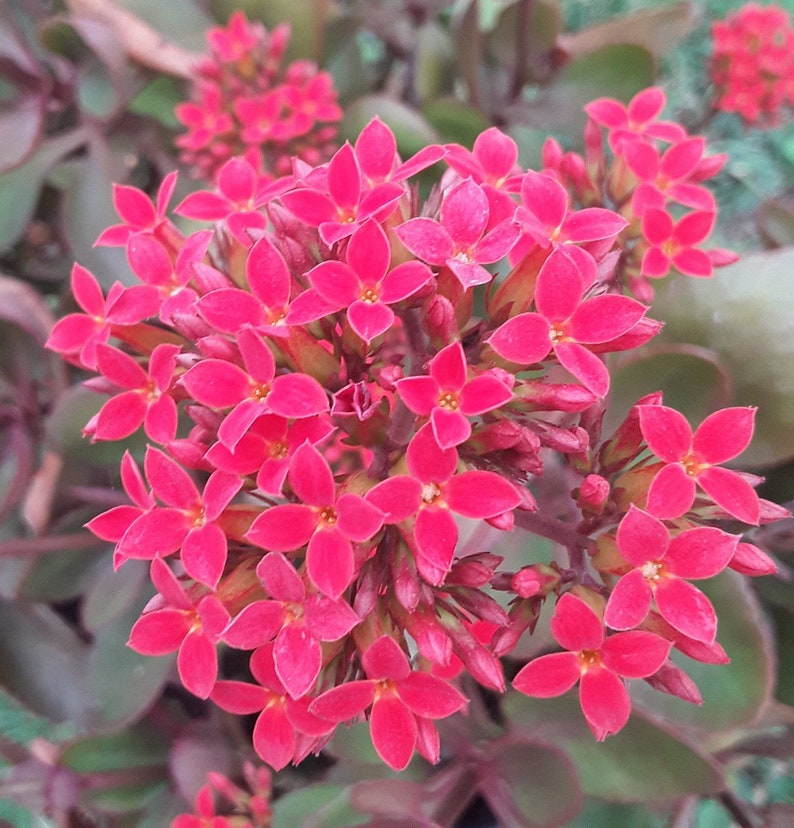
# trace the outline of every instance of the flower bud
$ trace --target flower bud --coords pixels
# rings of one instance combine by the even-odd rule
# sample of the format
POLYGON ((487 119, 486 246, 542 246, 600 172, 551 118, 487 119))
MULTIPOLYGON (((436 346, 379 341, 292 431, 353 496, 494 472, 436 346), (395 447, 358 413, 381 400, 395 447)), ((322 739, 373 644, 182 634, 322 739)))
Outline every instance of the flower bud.
POLYGON ((617 429, 609 440, 603 444, 598 454, 598 463, 603 473, 608 474, 619 470, 629 463, 634 461, 644 445, 644 441, 639 424, 639 412, 637 406, 642 405, 660 405, 662 401, 662 392, 656 392, 640 399, 631 409, 621 425, 617 429))
POLYGON ((437 294, 427 303, 425 313, 425 324, 432 343, 436 348, 442 348, 459 338, 459 330, 455 315, 455 310, 450 300, 444 296, 437 294))
POLYGON ((769 555, 753 544, 740 541, 732 558, 728 564, 728 567, 744 575, 753 576, 771 575, 778 572, 778 567, 769 555))
POLYGON ((545 564, 537 564, 523 568, 514 574, 510 582, 510 588, 518 597, 526 599, 539 595, 546 598, 559 584, 561 579, 558 571, 545 564))
POLYGON ((582 386, 573 383, 559 384, 548 383, 538 379, 528 379, 520 382, 514 389, 515 399, 513 404, 519 403, 521 409, 528 411, 557 411, 569 413, 576 413, 584 410, 596 402, 597 398, 594 394, 582 386))
POLYGON ((597 474, 589 474, 582 482, 576 494, 577 504, 585 516, 601 515, 610 496, 610 484, 606 479, 597 474))

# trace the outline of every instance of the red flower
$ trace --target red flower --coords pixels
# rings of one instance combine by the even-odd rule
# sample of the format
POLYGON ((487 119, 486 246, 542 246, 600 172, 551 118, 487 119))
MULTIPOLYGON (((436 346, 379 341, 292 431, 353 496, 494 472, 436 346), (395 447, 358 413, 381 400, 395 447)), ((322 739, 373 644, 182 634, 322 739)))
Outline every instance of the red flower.
POLYGON ((294 551, 308 544, 306 555, 307 573, 313 585, 324 594, 337 599, 353 580, 355 561, 352 544, 368 540, 376 534, 383 524, 383 513, 370 502, 351 492, 338 494, 331 469, 327 461, 313 445, 305 444, 296 450, 290 463, 288 475, 290 486, 301 502, 272 507, 257 517, 246 536, 249 540, 262 548, 276 552, 294 551))
POLYGON ((439 221, 423 217, 410 219, 396 228, 396 233, 409 251, 430 265, 449 267, 465 289, 490 282, 494 276, 481 265, 498 261, 508 253, 518 238, 519 231, 511 216, 490 227, 490 208, 488 199, 482 188, 469 178, 456 185, 445 194, 440 210, 439 221))
POLYGON ((694 433, 683 415, 671 408, 654 405, 639 407, 640 425, 643 436, 652 452, 666 464, 655 476, 648 492, 646 507, 649 513, 661 519, 675 519, 687 512, 693 505, 697 485, 709 495, 715 503, 733 517, 750 524, 757 525, 761 516, 758 496, 750 484, 737 472, 722 468, 721 464, 736 457, 749 445, 753 432, 755 408, 740 407, 723 409, 708 416, 694 433))
POLYGON ((513 317, 497 329, 487 341, 503 359, 522 365, 530 365, 543 361, 552 350, 561 364, 568 370, 590 391, 599 396, 605 396, 609 388, 609 374, 602 361, 586 346, 606 343, 628 333, 643 317, 647 308, 630 297, 613 294, 598 295, 585 300, 583 296, 592 283, 580 270, 575 261, 561 248, 556 248, 545 261, 538 275, 535 296, 536 313, 523 313, 513 317))
POLYGON ((681 532, 671 540, 668 531, 660 521, 633 505, 617 529, 617 544, 621 554, 633 567, 618 580, 608 601, 605 612, 605 623, 613 629, 624 630, 636 627, 644 621, 654 600, 663 618, 674 628, 690 638, 710 644, 715 640, 717 624, 715 612, 705 595, 690 584, 689 580, 713 577, 726 567, 735 553, 739 538, 712 527, 698 527, 681 532))
POLYGON ((264 335, 281 338, 289 335, 289 329, 286 322, 292 285, 292 277, 284 258, 275 246, 270 235, 264 235, 249 250, 245 264, 245 273, 248 290, 231 287, 224 287, 207 293, 198 300, 197 306, 200 314, 213 328, 224 333, 237 334, 243 327, 250 326, 264 335))
POLYGON ((356 154, 350 144, 346 144, 336 152, 327 165, 325 177, 315 176, 304 181, 305 186, 289 191, 280 197, 285 207, 304 223, 317 228, 323 242, 330 246, 352 234, 359 225, 372 218, 380 222, 385 220, 396 210, 398 200, 406 193, 402 185, 388 181, 369 188, 363 180, 356 154))
POLYGON ((257 684, 238 681, 217 681, 209 698, 223 709, 241 715, 259 713, 253 732, 253 745, 259 756, 277 771, 291 762, 298 762, 312 751, 318 750, 327 735, 334 729, 335 725, 309 711, 310 698, 293 699, 286 691, 275 670, 272 645, 266 645, 256 649, 252 654, 250 661, 251 672, 257 684))
POLYGON ((367 679, 349 682, 329 690, 313 701, 309 709, 311 713, 333 722, 341 722, 354 718, 371 706, 370 729, 373 746, 385 763, 395 770, 406 768, 416 748, 429 762, 438 762, 437 741, 428 737, 424 731, 434 729, 430 720, 448 717, 466 705, 466 699, 459 691, 441 679, 427 673, 413 671, 406 655, 392 637, 384 635, 365 651, 361 660, 367 679), (435 749, 428 755, 427 746, 435 749))
POLYGON ((429 365, 429 376, 414 376, 399 380, 396 385, 401 398, 410 410, 422 416, 429 416, 436 441, 442 449, 449 449, 466 441, 471 434, 471 424, 468 418, 492 411, 508 403, 512 398, 512 390, 494 371, 484 372, 467 381, 467 368, 465 355, 460 342, 456 341, 442 349, 434 356, 429 365))
POLYGON ((179 346, 165 343, 157 346, 151 355, 148 373, 134 360, 122 351, 103 344, 97 344, 97 357, 98 369, 104 377, 114 384, 126 390, 107 401, 98 413, 86 427, 85 432, 100 440, 119 440, 130 436, 143 424, 146 435, 155 442, 164 444, 174 439, 177 428, 177 407, 173 397, 168 393, 173 376, 179 346))
POLYGON ((162 599, 156 597, 132 627, 128 644, 135 651, 145 655, 158 656, 178 651, 177 666, 180 679, 185 687, 200 698, 207 698, 215 684, 218 668, 216 647, 229 620, 229 614, 219 600, 211 595, 191 598, 168 567, 162 560, 155 558, 151 565, 151 578, 162 599))
POLYGON ((710 235, 716 217, 713 212, 690 212, 675 222, 669 213, 661 209, 649 208, 644 213, 642 219, 642 232, 649 245, 642 261, 641 269, 642 275, 652 278, 660 278, 666 276, 672 267, 689 276, 703 278, 712 276, 715 263, 714 255, 719 256, 719 264, 727 264, 731 259, 725 260, 725 251, 717 250, 711 254, 696 247, 710 235))
POLYGON ((290 373, 277 376, 274 355, 266 343, 254 329, 245 327, 238 332, 237 341, 246 370, 226 360, 214 358, 203 359, 188 370, 182 377, 181 381, 195 400, 211 408, 232 409, 225 417, 218 431, 219 440, 233 450, 256 419, 265 414, 271 413, 288 418, 310 417, 328 411, 328 399, 322 387, 314 378, 302 373, 290 373))
POLYGON ((641 91, 634 96, 627 106, 614 99, 603 98, 593 101, 585 106, 585 111, 596 123, 610 130, 609 139, 612 150, 618 153, 626 142, 649 138, 675 143, 686 137, 686 132, 682 126, 673 122, 656 120, 666 104, 666 95, 660 87, 652 87, 641 91))
POLYGON ((416 261, 403 262, 390 270, 391 248, 385 232, 375 220, 369 219, 352 234, 347 249, 347 263, 329 260, 320 263, 306 274, 313 287, 296 298, 287 319, 288 324, 303 324, 347 308, 347 320, 354 332, 369 346, 372 340, 386 332, 394 322, 394 313, 389 306, 409 298, 433 278, 433 272, 425 265, 416 261))
POLYGON ((671 201, 708 213, 716 213, 716 203, 710 191, 696 183, 695 177, 699 170, 705 147, 705 140, 701 137, 690 137, 670 146, 662 155, 655 146, 639 141, 627 143, 623 150, 630 170, 641 180, 632 198, 632 209, 635 215, 640 216, 649 208, 662 209, 671 201))
POLYGON ((224 641, 230 646, 243 649, 253 649, 273 640, 273 657, 276 674, 291 697, 300 698, 313 689, 321 669, 323 660, 321 642, 336 641, 347 635, 361 620, 346 602, 318 594, 308 594, 302 579, 283 555, 277 552, 270 552, 263 557, 257 567, 257 575, 269 599, 256 601, 243 608, 224 632, 224 641))
POLYGON ((151 447, 147 449, 145 460, 146 476, 154 494, 166 505, 152 507, 134 520, 118 543, 117 554, 123 561, 128 558, 150 560, 172 554, 181 548, 181 559, 187 574, 214 590, 223 573, 227 556, 227 537, 216 521, 243 485, 240 478, 222 471, 215 471, 208 480, 201 495, 187 473, 165 453, 151 447))
POLYGON ((85 313, 69 314, 58 321, 53 328, 45 346, 87 368, 97 369, 97 345, 108 341, 111 335, 123 337, 123 328, 136 325, 143 320, 157 315, 161 301, 157 289, 149 285, 137 285, 126 288, 119 282, 114 282, 105 298, 98 282, 90 272, 76 263, 71 273, 71 287, 76 301, 85 313))
POLYGON ((580 704, 588 726, 599 741, 623 728, 630 715, 631 704, 623 678, 647 678, 657 672, 666 661, 672 644, 653 633, 642 631, 622 632, 606 638, 603 623, 590 606, 572 593, 566 593, 558 601, 551 622, 552 633, 559 644, 569 652, 540 656, 523 667, 513 680, 513 686, 526 695, 543 698, 555 697, 568 691, 579 681, 580 704))
POLYGON ((522 204, 515 213, 526 236, 511 252, 510 259, 515 265, 535 245, 546 247, 567 242, 582 246, 598 260, 610 250, 619 233, 626 227, 627 221, 610 209, 595 207, 574 211, 569 211, 569 195, 559 181, 549 175, 529 170, 525 175, 521 185, 522 204))
POLYGON ((442 583, 451 566, 458 537, 458 528, 451 512, 473 519, 492 518, 511 511, 519 505, 521 498, 515 488, 504 478, 492 472, 478 470, 458 472, 458 453, 455 448, 442 449, 435 440, 430 423, 418 430, 408 447, 406 457, 411 477, 398 475, 385 480, 367 493, 367 500, 375 505, 386 515, 385 522, 396 523, 416 514, 413 534, 418 553, 417 564, 424 578, 434 584, 442 583))
POLYGON ((715 108, 740 114, 745 120, 757 126, 774 125, 780 122, 780 111, 785 104, 794 104, 794 29, 791 25, 789 15, 784 9, 774 5, 763 6, 753 3, 748 3, 722 21, 715 22, 712 27, 713 49, 711 64, 712 79, 717 89, 715 108))

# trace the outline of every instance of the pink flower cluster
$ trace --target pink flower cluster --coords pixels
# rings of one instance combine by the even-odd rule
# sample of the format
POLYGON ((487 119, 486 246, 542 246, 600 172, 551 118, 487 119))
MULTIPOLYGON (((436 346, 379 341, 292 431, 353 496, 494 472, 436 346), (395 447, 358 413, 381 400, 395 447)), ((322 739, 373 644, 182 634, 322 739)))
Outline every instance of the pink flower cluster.
MULTIPOLYGON (((627 220, 604 206, 577 208, 561 182, 572 157, 545 173, 520 169, 515 142, 494 127, 479 135, 471 152, 458 145, 430 146, 404 162, 389 128, 376 119, 321 167, 296 160, 292 174, 264 186, 247 159, 231 159, 221 168, 215 190, 192 194, 175 212, 214 223, 185 237, 166 216, 174 178, 165 180, 155 206, 135 188, 117 187, 114 199, 123 222, 103 233, 102 242, 124 246, 139 286, 113 285, 105 298, 92 274, 76 265, 71 286, 81 311, 64 317, 52 331, 48 346, 95 376, 90 387, 111 395, 85 429, 94 440, 123 440, 142 427, 149 441, 142 467, 127 453, 120 476, 130 502, 99 515, 87 525, 97 536, 114 544, 116 567, 131 559, 148 561, 156 594, 133 627, 129 645, 150 656, 176 652, 179 677, 187 690, 238 715, 256 714, 252 743, 262 759, 277 770, 323 748, 339 723, 367 718, 376 751, 391 768, 404 769, 416 751, 433 763, 441 756, 436 722, 467 706, 457 678, 464 671, 490 690, 505 691, 502 660, 538 622, 544 602, 557 603, 550 629, 565 652, 540 656, 521 669, 513 686, 530 695, 553 696, 579 683, 584 717, 599 740, 623 727, 630 713, 626 679, 640 679, 691 701, 700 700, 693 683, 668 657, 671 647, 704 661, 723 662, 713 607, 692 582, 731 567, 754 575, 775 570, 763 551, 716 526, 725 518, 755 525, 784 513, 756 496, 755 479, 721 466, 741 452, 753 435, 753 408, 717 411, 695 430, 657 394, 640 401, 614 435, 601 435, 611 353, 641 346, 660 330, 644 304, 626 292, 620 256, 627 220), (503 569, 498 540, 512 531, 533 531, 558 542, 560 558, 545 565, 513 560, 503 569), (448 169, 424 204, 410 181, 416 174, 443 159, 448 169), (229 678, 219 675, 218 650, 250 652, 246 671, 229 678), (548 480, 571 495, 549 507, 548 480)), ((641 146, 656 159, 649 136, 665 134, 677 149, 693 145, 689 169, 714 169, 679 128, 656 120, 660 93, 652 89, 626 109, 602 100, 590 112, 610 124, 610 136, 629 175, 630 146, 641 146)), ((661 198, 681 198, 707 205, 698 185, 660 187, 658 175, 633 199, 646 214, 666 215, 661 198)))
POLYGON ((269 33, 262 24, 249 22, 243 11, 235 11, 225 26, 212 29, 207 34, 210 55, 197 66, 193 101, 176 106, 176 117, 189 131, 176 139, 184 161, 195 169, 200 176, 211 180, 226 160, 243 154, 261 175, 279 175, 290 171, 291 157, 298 156, 313 165, 326 160, 336 147, 336 123, 342 116, 331 76, 307 60, 294 61, 283 69, 281 64, 290 36, 289 27, 282 24, 269 33))
POLYGON ((272 775, 266 767, 255 767, 251 762, 246 762, 243 769, 243 776, 248 790, 239 787, 222 774, 211 771, 208 776, 209 781, 201 787, 195 801, 193 813, 183 813, 174 818, 171 823, 171 828, 271 828, 273 815, 270 804, 272 789, 272 775))
POLYGON ((722 21, 715 22, 712 27, 713 49, 711 60, 711 76, 716 89, 715 108, 725 111, 738 113, 747 122, 756 126, 774 126, 778 124, 784 107, 794 105, 794 32, 788 11, 776 5, 761 6, 755 3, 748 3, 722 21))
POLYGON ((660 119, 667 98, 661 88, 655 87, 641 91, 626 105, 614 99, 600 98, 585 106, 589 119, 585 131, 585 154, 564 151, 554 139, 548 139, 544 147, 545 172, 558 180, 558 188, 542 179, 543 186, 533 197, 547 206, 546 226, 558 227, 563 239, 579 240, 581 230, 567 231, 560 222, 569 199, 589 208, 602 207, 618 213, 628 223, 617 238, 621 253, 614 278, 644 302, 652 299, 653 291, 649 281, 664 277, 672 271, 698 278, 711 277, 715 268, 736 261, 735 253, 719 248, 702 248, 715 224, 718 209, 712 194, 702 183, 717 174, 726 162, 726 155, 707 155, 705 138, 689 135, 681 124, 660 119))

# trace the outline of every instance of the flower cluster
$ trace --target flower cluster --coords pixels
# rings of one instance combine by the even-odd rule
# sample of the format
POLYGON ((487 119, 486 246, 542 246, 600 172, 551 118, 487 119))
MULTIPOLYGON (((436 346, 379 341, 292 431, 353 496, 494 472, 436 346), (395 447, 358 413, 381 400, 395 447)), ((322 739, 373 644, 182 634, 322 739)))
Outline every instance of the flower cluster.
POLYGON ((712 27, 713 51, 711 62, 712 80, 716 88, 715 108, 725 111, 738 113, 747 122, 756 126, 773 126, 780 122, 781 110, 787 105, 794 105, 794 31, 787 10, 775 5, 763 6, 753 3, 748 3, 722 21, 715 22, 712 27))
POLYGON ((207 783, 201 787, 196 797, 193 813, 179 814, 171 823, 172 828, 269 828, 272 823, 272 812, 270 804, 272 789, 272 775, 266 767, 256 767, 248 761, 243 767, 243 776, 248 790, 241 788, 222 774, 210 771, 207 783))
POLYGON ((235 11, 226 26, 211 29, 206 36, 211 54, 197 66, 193 100, 176 106, 176 117, 189 131, 176 139, 184 161, 205 178, 212 179, 224 162, 235 156, 244 155, 261 175, 280 175, 289 171, 292 157, 296 156, 313 165, 326 160, 335 149, 336 129, 334 125, 342 116, 331 76, 306 59, 296 61, 283 68, 281 64, 290 34, 288 26, 282 24, 269 33, 262 24, 249 22, 243 11, 235 11))
MULTIPOLYGON (((465 708, 474 680, 499 693, 506 688, 501 660, 537 625, 544 602, 556 605, 550 628, 565 652, 540 656, 520 670, 513 686, 528 695, 555 696, 579 682, 584 717, 598 739, 622 728, 630 711, 626 679, 639 679, 693 701, 698 690, 668 656, 672 647, 704 661, 725 661, 709 599, 689 582, 732 568, 754 575, 775 570, 765 553, 718 526, 725 519, 757 525, 784 513, 757 497, 752 478, 721 466, 745 448, 753 432, 753 408, 717 411, 695 430, 657 394, 639 401, 613 436, 600 433, 610 381, 607 355, 646 344, 660 328, 623 279, 626 219, 606 206, 576 207, 557 173, 576 167, 573 155, 546 172, 521 169, 515 142, 494 127, 479 135, 471 151, 457 145, 427 147, 406 161, 399 157, 392 132, 377 118, 321 167, 297 162, 293 174, 264 185, 247 159, 230 159, 220 170, 215 191, 193 193, 175 212, 212 221, 212 227, 184 237, 165 215, 174 180, 167 180, 154 207, 137 189, 116 188, 120 224, 103 234, 104 243, 123 244, 140 286, 113 285, 105 298, 91 273, 75 266, 72 291, 82 311, 63 318, 52 331, 48 346, 97 376, 89 384, 110 396, 85 429, 94 440, 122 440, 142 427, 149 441, 142 467, 127 453, 120 474, 130 502, 93 518, 88 528, 115 546, 116 567, 131 559, 148 561, 156 594, 132 629, 129 645, 146 655, 177 653, 178 676, 189 691, 235 714, 256 715, 252 745, 275 770, 322 749, 340 723, 367 718, 376 751, 391 768, 404 769, 416 751, 433 763, 441 754, 435 722, 465 708), (501 538, 527 530, 556 541, 560 559, 541 565, 498 555, 501 538), (424 204, 411 185, 412 176, 443 160, 448 168, 424 204), (237 671, 219 675, 220 648, 237 671)), ((632 209, 664 217, 668 197, 710 208, 702 187, 682 181, 715 170, 699 139, 685 139, 680 127, 657 120, 660 92, 651 89, 625 109, 601 100, 590 113, 606 123, 626 176, 656 159, 663 171, 635 189, 632 209), (661 137, 687 161, 658 160, 651 139, 661 137)))
POLYGON ((662 88, 654 87, 641 91, 626 105, 614 99, 600 98, 585 106, 589 119, 585 131, 585 155, 564 151, 554 139, 548 139, 544 147, 545 172, 553 175, 561 186, 555 187, 542 180, 543 187, 533 193, 534 204, 546 203, 547 219, 569 241, 585 241, 577 224, 568 231, 561 223, 569 199, 587 208, 602 207, 616 212, 628 222, 616 241, 621 254, 614 277, 639 298, 649 302, 654 295, 649 281, 664 277, 673 271, 697 278, 711 277, 715 268, 736 261, 736 255, 722 248, 702 249, 716 222, 717 208, 713 195, 702 183, 720 172, 726 160, 726 155, 707 155, 705 138, 689 135, 681 124, 659 119, 667 100, 662 88))

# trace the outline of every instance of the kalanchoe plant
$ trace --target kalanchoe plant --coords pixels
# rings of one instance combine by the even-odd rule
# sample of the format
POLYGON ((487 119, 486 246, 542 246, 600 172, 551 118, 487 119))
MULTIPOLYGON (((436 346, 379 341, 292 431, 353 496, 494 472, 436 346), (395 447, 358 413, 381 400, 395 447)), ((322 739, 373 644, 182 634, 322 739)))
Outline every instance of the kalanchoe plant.
MULTIPOLYGON (((627 679, 697 702, 697 689, 668 657, 672 647, 709 664, 723 659, 713 606, 691 582, 730 568, 765 575, 775 568, 763 552, 720 527, 728 519, 758 526, 787 514, 759 497, 749 479, 720 465, 741 453, 753 433, 753 408, 716 411, 695 430, 656 393, 639 401, 614 434, 601 434, 612 353, 636 348, 654 338, 661 325, 649 317, 650 283, 671 268, 702 278, 733 255, 700 249, 717 209, 701 183, 722 164, 679 125, 659 120, 665 95, 650 88, 625 106, 604 98, 590 105, 585 159, 547 142, 542 171, 520 169, 514 142, 494 127, 479 135, 471 152, 458 145, 429 147, 403 162, 389 128, 376 119, 322 166, 296 160, 291 174, 262 186, 249 159, 231 158, 219 169, 216 191, 194 193, 175 212, 214 220, 213 227, 184 236, 167 216, 168 185, 156 209, 131 187, 115 191, 122 221, 103 242, 123 245, 142 286, 113 286, 106 300, 86 270, 76 266, 72 285, 83 311, 57 323, 48 344, 71 362, 100 375, 90 385, 112 395, 85 429, 94 441, 123 439, 142 426, 149 440, 142 469, 128 453, 120 470, 131 504, 116 506, 88 524, 96 536, 116 544, 115 565, 147 560, 157 593, 131 631, 130 646, 145 654, 178 652, 177 669, 185 688, 235 714, 257 714, 252 746, 276 770, 322 750, 339 724, 366 717, 377 754, 393 769, 405 769, 416 751, 432 763, 442 756, 436 723, 464 709, 479 685, 501 693, 507 685, 502 663, 536 626, 546 603, 555 640, 565 651, 532 658, 512 680, 519 693, 544 697, 564 694, 578 682, 585 720, 599 741, 625 727, 631 708, 627 679), (499 538, 525 531, 553 540, 568 553, 543 564, 499 555, 499 538), (423 204, 410 180, 444 156, 449 165, 438 186, 423 204), (223 677, 218 650, 249 652, 247 679, 223 677), (566 519, 536 480, 544 473, 570 493, 566 519), (491 529, 469 538, 467 520, 491 529), (670 227, 669 209, 691 211, 670 227)), ((249 49, 241 27, 239 44, 216 39, 216 49, 249 49)), ((214 819, 208 792, 197 803, 202 819, 214 819)))

